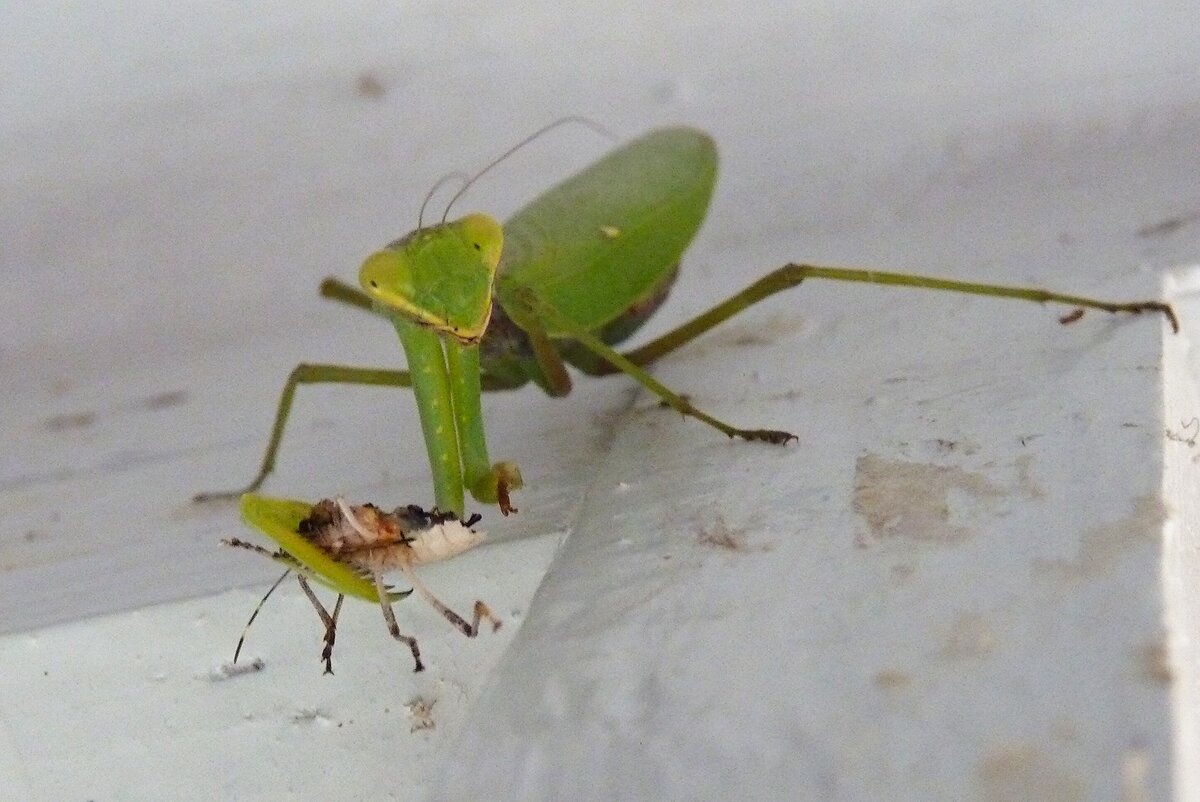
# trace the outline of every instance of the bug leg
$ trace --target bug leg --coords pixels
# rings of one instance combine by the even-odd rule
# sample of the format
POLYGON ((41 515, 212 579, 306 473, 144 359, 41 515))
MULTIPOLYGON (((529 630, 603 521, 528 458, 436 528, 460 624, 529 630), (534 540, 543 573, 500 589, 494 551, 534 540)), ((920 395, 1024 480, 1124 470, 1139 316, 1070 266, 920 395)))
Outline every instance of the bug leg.
POLYGON ((332 615, 328 613, 303 575, 298 574, 299 583, 308 598, 313 605, 325 626, 324 647, 321 656, 325 663, 325 674, 333 674, 331 659, 336 633, 336 623, 344 598, 343 594, 338 595, 332 615))
POLYGON ((233 547, 245 549, 262 555, 274 560, 280 556, 281 552, 273 552, 258 545, 235 538, 220 540, 221 544, 233 547))
MULTIPOLYGON (((237 663, 248 631, 267 600, 292 571, 288 569, 276 580, 259 602, 247 622, 237 643, 232 663, 237 663)), ((230 541, 223 541, 230 545, 249 548, 253 550, 257 549, 265 552, 266 550, 248 543, 234 539, 230 541)), ((273 556, 269 551, 267 556, 273 556)))
POLYGON ((325 638, 325 645, 322 652, 322 657, 325 662, 325 674, 333 674, 331 659, 336 633, 336 624, 344 598, 344 594, 339 594, 331 617, 331 625, 327 627, 325 638))
POLYGON ((196 495, 192 500, 197 503, 235 498, 258 489, 274 468, 277 454, 294 399, 297 386, 304 384, 333 383, 393 387, 411 387, 410 374, 406 371, 351 367, 337 365, 300 363, 290 374, 281 395, 272 428, 271 436, 258 473, 246 487, 233 491, 207 492, 196 495))
MULTIPOLYGON (((1025 300, 1041 303, 1058 303, 1076 307, 1077 311, 1066 316, 1068 323, 1078 319, 1086 307, 1113 313, 1162 313, 1175 333, 1179 330, 1178 320, 1171 306, 1159 301, 1112 302, 1052 292, 1043 289, 974 283, 907 274, 859 269, 824 267, 792 263, 772 271, 741 291, 703 313, 643 346, 623 355, 633 365, 643 366, 676 349, 755 304, 780 292, 797 286, 809 278, 912 287, 1025 300)), ((609 375, 625 370, 611 360, 593 366, 587 371, 593 375, 609 375)))
POLYGON ((401 633, 390 604, 388 600, 389 596, 380 574, 375 574, 374 579, 384 617, 390 634, 396 639, 408 645, 411 651, 415 664, 414 673, 423 671, 424 667, 420 657, 419 649, 416 639, 401 633))
POLYGON ((477 600, 474 605, 472 622, 468 623, 464 618, 452 610, 437 598, 417 576, 410 565, 404 565, 403 570, 409 581, 426 600, 454 626, 469 638, 474 638, 478 634, 480 618, 486 618, 492 625, 493 632, 501 627, 502 623, 490 610, 484 602, 477 600))

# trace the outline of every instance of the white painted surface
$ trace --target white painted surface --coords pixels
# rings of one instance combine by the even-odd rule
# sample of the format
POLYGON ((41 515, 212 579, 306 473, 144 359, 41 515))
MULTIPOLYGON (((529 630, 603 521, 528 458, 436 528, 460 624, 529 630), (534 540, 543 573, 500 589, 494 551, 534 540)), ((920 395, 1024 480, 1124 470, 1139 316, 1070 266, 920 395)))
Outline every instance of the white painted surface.
MULTIPOLYGON (((190 494, 246 478, 258 459, 280 383, 297 360, 397 365, 400 352, 384 325, 315 300, 313 288, 329 272, 351 278, 362 255, 409 228, 426 187, 444 171, 478 166, 540 123, 583 112, 630 136, 661 122, 689 122, 713 131, 724 156, 717 198, 670 305, 652 327, 659 332, 787 259, 914 269, 972 279, 1041 283, 1117 297, 1157 295, 1159 271, 1200 255, 1196 11, 1183 3, 977 7, 861 3, 834 9, 725 4, 362 4, 141 6, 97 12, 50 4, 5 8, 0 114, 0 268, 0 379, 6 398, 0 464, 0 664, 0 799, 415 798, 633 797, 770 798, 1191 798, 1197 793, 1194 640, 1195 553, 1185 446, 1161 436, 1187 408, 1163 418, 1160 322, 1088 317, 1063 330, 1049 308, 814 283, 664 361, 655 374, 713 411, 750 424, 795 429, 801 442, 780 450, 730 443, 659 408, 622 379, 584 382, 567 402, 524 391, 486 400, 494 457, 518 459, 530 483, 515 519, 487 521, 496 543, 422 575, 460 609, 477 596, 508 612, 502 633, 466 642, 420 604, 400 608, 429 657, 430 673, 413 678, 374 609, 346 608, 332 679, 319 676, 320 628, 299 590, 282 590, 251 633, 248 654, 266 661, 263 673, 211 681, 274 569, 214 543, 240 530, 231 508, 194 509, 190 494), (407 701, 435 697, 436 729, 411 732, 407 701), (385 87, 381 98, 355 90, 364 73, 385 87), (1168 622, 1176 682, 1161 665, 1168 622)), ((411 400, 381 391, 305 388, 270 491, 291 496, 420 501, 429 495, 411 400)), ((563 132, 524 154, 478 188, 474 203, 501 216, 605 149, 588 134, 563 132)))

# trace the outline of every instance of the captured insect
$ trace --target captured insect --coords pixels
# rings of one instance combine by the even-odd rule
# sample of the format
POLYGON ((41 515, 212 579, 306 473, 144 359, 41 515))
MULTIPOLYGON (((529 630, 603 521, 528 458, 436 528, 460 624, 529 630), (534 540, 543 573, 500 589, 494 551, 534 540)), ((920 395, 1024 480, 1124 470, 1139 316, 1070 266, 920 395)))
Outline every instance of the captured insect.
MULTIPOLYGON (((662 304, 676 278, 681 257, 704 220, 716 178, 717 154, 713 140, 702 131, 680 127, 655 130, 615 150, 522 208, 504 225, 480 212, 447 222, 451 207, 471 184, 513 151, 570 117, 532 135, 468 180, 447 206, 440 222, 417 229, 367 258, 360 271, 361 291, 331 278, 321 284, 321 295, 380 315, 394 324, 407 358, 408 371, 303 363, 292 371, 281 395, 268 446, 258 473, 243 492, 255 491, 272 471, 297 385, 322 382, 412 388, 416 398, 439 509, 464 514, 464 486, 480 503, 496 503, 505 514, 514 511, 508 494, 523 485, 515 462, 490 463, 486 443, 480 391, 516 388, 532 381, 553 396, 566 396, 572 388, 567 363, 591 377, 624 372, 678 412, 694 417, 732 438, 782 445, 795 437, 787 431, 736 426, 711 416, 652 377, 644 367, 756 303, 811 278, 894 285, 1062 304, 1075 308, 1062 322, 1074 322, 1085 309, 1132 313, 1159 312, 1177 332, 1179 324, 1170 305, 1156 300, 1112 302, 1033 288, 967 282, 905 273, 788 263, 692 319, 631 352, 620 353, 612 348, 635 332, 662 304)), ((199 495, 198 500, 234 494, 199 495)))
POLYGON ((486 533, 472 528, 479 518, 476 514, 463 521, 453 513, 429 512, 413 504, 387 513, 371 503, 351 506, 342 498, 326 499, 314 504, 245 494, 241 502, 243 518, 275 540, 282 547, 275 552, 235 538, 221 542, 262 554, 288 567, 256 606, 236 646, 233 663, 237 663, 247 632, 272 592, 293 572, 326 627, 322 655, 326 673, 332 673, 332 656, 338 617, 346 594, 380 604, 390 635, 409 646, 418 673, 424 669, 416 639, 401 633, 390 604, 411 594, 412 590, 394 593, 383 583, 383 573, 399 569, 415 590, 464 635, 473 638, 478 634, 480 619, 486 619, 496 631, 502 624, 482 601, 475 601, 471 623, 440 601, 417 576, 413 567, 454 557, 482 543, 486 533), (339 593, 331 613, 323 606, 309 583, 310 578, 339 593))

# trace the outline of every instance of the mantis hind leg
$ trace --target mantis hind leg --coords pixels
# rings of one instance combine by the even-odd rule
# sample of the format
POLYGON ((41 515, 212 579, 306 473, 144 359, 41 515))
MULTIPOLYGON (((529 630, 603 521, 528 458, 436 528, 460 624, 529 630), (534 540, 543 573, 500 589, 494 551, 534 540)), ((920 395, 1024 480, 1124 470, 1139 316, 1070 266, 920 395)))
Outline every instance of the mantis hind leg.
MULTIPOLYGON (((1180 328, 1173 309, 1167 304, 1159 301, 1113 302, 1053 292, 1036 288, 975 283, 907 274, 858 269, 821 267, 812 265, 788 264, 768 274, 738 293, 653 341, 622 356, 632 364, 643 366, 676 349, 753 305, 780 292, 797 286, 809 278, 922 288, 968 294, 1010 298, 1043 303, 1056 303, 1077 307, 1080 311, 1091 308, 1111 313, 1162 313, 1176 333, 1180 328)), ((593 375, 608 375, 626 370, 612 360, 605 360, 587 371, 593 375)), ((1073 322, 1079 316, 1069 316, 1073 322)))
POLYGON ((536 314, 556 328, 570 333, 572 338, 606 361, 611 363, 656 395, 667 405, 684 415, 696 418, 732 438, 782 444, 798 438, 787 431, 764 429, 744 429, 733 426, 698 409, 686 398, 666 387, 641 367, 603 342, 600 338, 537 297, 531 290, 520 295, 521 302, 529 306, 536 314))
POLYGON ((406 371, 352 367, 338 365, 301 363, 291 372, 281 394, 274 421, 271 436, 259 470, 253 480, 246 487, 232 491, 200 493, 193 498, 196 503, 235 498, 245 493, 256 491, 275 467, 276 458, 298 386, 304 384, 332 383, 390 387, 411 387, 410 374, 406 371))

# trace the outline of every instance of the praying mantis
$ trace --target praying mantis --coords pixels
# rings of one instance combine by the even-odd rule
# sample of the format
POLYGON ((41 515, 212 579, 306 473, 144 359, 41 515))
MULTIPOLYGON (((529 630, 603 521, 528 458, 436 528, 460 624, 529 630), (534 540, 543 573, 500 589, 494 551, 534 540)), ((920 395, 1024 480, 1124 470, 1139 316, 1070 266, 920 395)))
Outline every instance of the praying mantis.
POLYGON ((418 228, 365 259, 359 274, 360 290, 332 278, 321 283, 321 295, 382 316, 394 326, 406 356, 408 371, 329 364, 300 364, 291 372, 280 398, 268 446, 256 477, 240 492, 198 495, 197 500, 254 493, 272 471, 298 385, 332 383, 411 388, 415 397, 432 474, 436 509, 463 517, 466 490, 478 501, 514 513, 510 494, 524 483, 518 466, 512 461, 490 462, 486 441, 480 391, 517 388, 531 381, 553 396, 567 396, 573 387, 567 364, 592 377, 623 372, 683 415, 694 418, 732 438, 783 445, 796 437, 785 431, 735 426, 711 415, 655 379, 646 367, 756 303, 812 279, 895 285, 1058 304, 1113 313, 1161 312, 1176 332, 1179 324, 1171 306, 1157 300, 1112 302, 1035 288, 969 282, 904 273, 787 263, 692 319, 625 354, 612 348, 635 332, 660 307, 677 275, 680 259, 705 219, 717 172, 717 148, 706 132, 675 126, 652 131, 620 147, 523 207, 504 225, 480 212, 447 222, 450 208, 474 178, 459 191, 438 223, 418 228))

